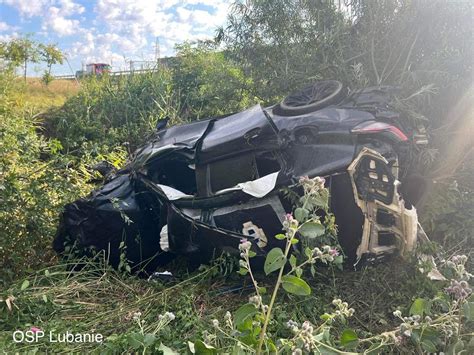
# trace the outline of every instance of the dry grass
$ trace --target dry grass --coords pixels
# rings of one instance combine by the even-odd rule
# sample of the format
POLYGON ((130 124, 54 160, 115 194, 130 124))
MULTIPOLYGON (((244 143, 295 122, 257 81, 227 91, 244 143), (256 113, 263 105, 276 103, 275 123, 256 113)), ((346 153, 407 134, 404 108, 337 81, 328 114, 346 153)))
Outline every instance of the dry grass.
POLYGON ((54 80, 47 86, 43 83, 42 83, 40 78, 27 78, 26 83, 25 83, 23 78, 17 78, 18 84, 22 88, 19 92, 17 99, 22 101, 26 106, 36 111, 42 111, 54 106, 61 106, 65 102, 67 98, 77 93, 81 86, 74 80, 54 80))

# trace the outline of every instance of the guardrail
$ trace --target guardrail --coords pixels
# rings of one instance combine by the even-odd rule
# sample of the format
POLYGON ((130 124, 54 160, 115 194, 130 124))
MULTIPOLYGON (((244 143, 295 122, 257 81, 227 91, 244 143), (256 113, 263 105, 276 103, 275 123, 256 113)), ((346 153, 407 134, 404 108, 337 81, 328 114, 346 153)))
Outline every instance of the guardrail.
POLYGON ((54 79, 71 80, 74 80, 75 78, 75 76, 73 75, 61 75, 59 76, 54 76, 54 79))
MULTIPOLYGON (((108 75, 111 76, 117 76, 134 74, 138 74, 143 73, 156 71, 158 69, 140 69, 136 70, 129 70, 123 71, 109 72, 108 75)), ((54 76, 55 79, 70 80, 75 80, 77 76, 73 75, 60 75, 58 76, 54 76)), ((87 77, 87 76, 92 74, 84 74, 83 76, 87 77)), ((81 76, 77 78, 79 79, 81 76)))

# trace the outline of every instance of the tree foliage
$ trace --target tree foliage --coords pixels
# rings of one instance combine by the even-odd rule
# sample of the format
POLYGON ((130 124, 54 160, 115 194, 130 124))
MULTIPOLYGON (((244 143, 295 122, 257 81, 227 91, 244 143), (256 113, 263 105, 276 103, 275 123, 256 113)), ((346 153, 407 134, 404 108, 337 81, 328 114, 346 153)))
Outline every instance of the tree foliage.
POLYGON ((146 139, 155 129, 158 121, 166 118, 170 119, 169 125, 179 122, 179 106, 176 102, 172 89, 171 77, 169 71, 163 68, 161 70, 142 74, 119 77, 91 77, 81 82, 81 91, 75 96, 67 100, 63 107, 48 113, 46 126, 48 136, 58 137, 62 144, 65 152, 74 152, 81 155, 89 153, 98 154, 114 147, 128 145, 128 149, 132 151, 146 139))
POLYGON ((47 85, 52 80, 51 69, 54 64, 62 64, 65 58, 63 52, 57 48, 57 45, 53 44, 46 44, 40 43, 32 39, 31 36, 25 36, 23 37, 15 38, 6 42, 0 42, 0 58, 7 62, 10 68, 15 68, 21 65, 23 66, 25 80, 26 80, 28 63, 36 63, 43 62, 48 66, 43 76, 43 80, 47 85))
POLYGON ((39 49, 41 58, 47 65, 47 70, 44 71, 42 78, 43 82, 47 85, 53 80, 51 73, 52 66, 55 64, 63 64, 65 57, 63 53, 58 49, 56 45, 52 44, 39 44, 39 49))
POLYGON ((335 64, 340 57, 339 51, 344 40, 344 35, 349 29, 349 23, 330 1, 280 0, 264 0, 262 1, 234 1, 227 25, 220 29, 217 38, 229 48, 234 58, 241 64, 245 71, 254 81, 253 93, 265 102, 272 102, 304 83, 309 81, 333 77, 342 67, 335 64))
POLYGON ((24 72, 24 79, 26 80, 27 71, 27 67, 29 62, 36 63, 39 61, 40 55, 38 43, 33 40, 28 36, 13 39, 6 43, 2 42, 0 46, 3 49, 0 51, 0 55, 13 67, 16 67, 23 64, 24 72))
POLYGON ((231 113, 244 109, 253 103, 249 90, 253 82, 245 75, 240 67, 226 56, 226 52, 218 51, 212 43, 202 43, 195 45, 185 43, 177 47, 177 55, 171 65, 174 89, 179 95, 183 119, 203 118, 231 113))

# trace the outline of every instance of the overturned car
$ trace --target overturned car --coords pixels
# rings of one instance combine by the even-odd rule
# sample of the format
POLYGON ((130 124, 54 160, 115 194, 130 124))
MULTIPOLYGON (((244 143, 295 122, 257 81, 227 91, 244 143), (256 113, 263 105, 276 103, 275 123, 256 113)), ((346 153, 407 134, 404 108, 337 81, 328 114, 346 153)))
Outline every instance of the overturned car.
POLYGON ((375 87, 349 93, 336 81, 318 82, 288 96, 279 104, 266 108, 257 105, 245 111, 220 118, 212 118, 156 131, 154 138, 137 151, 126 167, 108 176, 104 185, 89 196, 66 205, 53 247, 59 253, 65 253, 73 243, 79 250, 105 250, 112 265, 117 266, 120 261, 120 247, 126 246, 126 256, 135 268, 151 271, 168 262, 176 255, 185 255, 198 264, 221 252, 238 253, 239 242, 244 238, 251 241, 257 254, 263 255, 281 242, 273 237, 281 232, 284 215, 292 210, 292 205, 284 196, 284 190, 296 186, 300 176, 323 176, 330 193, 330 209, 335 216, 339 231, 339 241, 350 263, 355 264, 362 260, 376 260, 392 255, 404 255, 414 249, 418 234, 423 233, 414 206, 421 193, 418 180, 410 177, 405 166, 412 147, 424 140, 417 132, 403 125, 398 113, 392 110, 390 104, 394 89, 389 87, 375 87))

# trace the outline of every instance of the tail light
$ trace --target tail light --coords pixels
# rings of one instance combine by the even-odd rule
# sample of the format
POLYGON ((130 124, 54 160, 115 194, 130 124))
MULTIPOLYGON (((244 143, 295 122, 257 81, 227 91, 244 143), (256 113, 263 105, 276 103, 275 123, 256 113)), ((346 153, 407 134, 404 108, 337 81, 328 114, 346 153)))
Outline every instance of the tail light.
POLYGON ((369 121, 358 125, 351 130, 351 133, 362 134, 378 134, 376 133, 388 134, 392 139, 396 139, 398 141, 408 141, 408 137, 397 127, 388 123, 380 122, 369 121))

